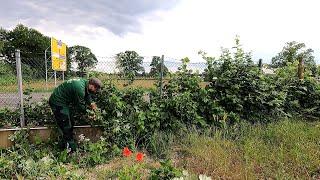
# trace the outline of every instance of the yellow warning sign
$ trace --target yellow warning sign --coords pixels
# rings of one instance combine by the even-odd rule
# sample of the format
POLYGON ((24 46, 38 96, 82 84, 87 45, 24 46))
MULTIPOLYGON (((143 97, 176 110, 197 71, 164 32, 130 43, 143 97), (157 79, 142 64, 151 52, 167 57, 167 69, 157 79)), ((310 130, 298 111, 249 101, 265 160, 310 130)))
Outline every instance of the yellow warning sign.
POLYGON ((56 71, 66 71, 67 67, 66 62, 66 44, 61 42, 61 40, 58 40, 52 37, 51 40, 51 49, 52 65, 52 69, 56 71))

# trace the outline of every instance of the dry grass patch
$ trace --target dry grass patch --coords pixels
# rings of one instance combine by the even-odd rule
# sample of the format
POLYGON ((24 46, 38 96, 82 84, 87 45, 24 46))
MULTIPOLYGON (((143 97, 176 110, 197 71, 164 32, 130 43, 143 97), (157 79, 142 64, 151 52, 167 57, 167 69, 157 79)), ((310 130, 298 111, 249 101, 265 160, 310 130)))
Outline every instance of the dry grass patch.
POLYGON ((178 166, 182 167, 187 170, 195 174, 206 174, 214 178, 227 179, 246 179, 247 174, 244 168, 244 163, 241 158, 241 153, 234 142, 226 140, 222 140, 217 138, 213 138, 191 134, 187 139, 187 141, 177 153, 181 157, 176 159, 178 166))

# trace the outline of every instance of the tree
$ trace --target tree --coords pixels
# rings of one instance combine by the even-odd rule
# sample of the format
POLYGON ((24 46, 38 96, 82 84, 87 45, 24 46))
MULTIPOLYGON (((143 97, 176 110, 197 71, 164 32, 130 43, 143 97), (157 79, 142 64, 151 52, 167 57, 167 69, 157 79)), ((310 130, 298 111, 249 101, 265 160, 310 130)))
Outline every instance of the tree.
POLYGON ((69 48, 68 49, 69 52, 68 52, 71 61, 77 63, 77 68, 81 74, 82 75, 89 70, 93 68, 94 68, 97 63, 97 59, 95 55, 91 52, 90 48, 83 46, 76 45, 69 48))
POLYGON ((50 46, 50 37, 45 36, 35 29, 29 28, 19 23, 13 30, 8 30, 0 29, 0 37, 2 46, 2 50, 1 54, 6 62, 13 68, 15 67, 15 58, 14 54, 16 49, 19 49, 22 63, 22 69, 28 69, 30 73, 24 73, 31 76, 34 78, 41 78, 45 76, 45 72, 44 53, 45 49, 50 46))
POLYGON ((14 60, 14 54, 16 49, 20 49, 22 62, 27 64, 32 65, 31 63, 38 65, 43 64, 44 54, 45 49, 49 47, 50 45, 50 38, 46 36, 45 36, 36 30, 31 28, 29 28, 21 24, 19 24, 12 30, 5 33, 3 32, 1 33, 3 37, 2 37, 4 44, 3 49, 3 53, 6 58, 9 62, 13 62, 14 60), (27 59, 29 59, 32 58, 33 62, 28 61, 27 59))
MULTIPOLYGON (((152 77, 158 77, 160 75, 161 71, 161 58, 158 56, 153 56, 151 64, 150 63, 151 69, 149 75, 152 77)), ((163 64, 163 76, 166 76, 168 72, 168 68, 163 64)))
POLYGON ((129 78, 129 84, 133 82, 135 76, 137 76, 140 72, 141 74, 145 71, 142 65, 143 61, 144 58, 140 56, 137 52, 133 51, 124 51, 126 52, 121 52, 117 54, 116 55, 116 61, 117 67, 120 71, 120 74, 125 76, 129 78))
POLYGON ((293 41, 286 43, 286 44, 278 55, 272 58, 272 66, 276 68, 283 67, 287 65, 287 63, 293 63, 297 61, 302 58, 307 69, 311 70, 311 71, 314 75, 316 71, 316 64, 314 60, 313 52, 315 52, 311 49, 306 49, 306 45, 303 43, 299 43, 295 41, 293 41))

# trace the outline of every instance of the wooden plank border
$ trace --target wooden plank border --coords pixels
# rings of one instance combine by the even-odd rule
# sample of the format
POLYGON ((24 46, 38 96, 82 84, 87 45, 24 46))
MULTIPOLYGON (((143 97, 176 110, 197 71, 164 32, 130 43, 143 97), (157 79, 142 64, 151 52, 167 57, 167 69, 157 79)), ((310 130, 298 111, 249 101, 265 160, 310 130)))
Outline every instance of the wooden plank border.
MULTIPOLYGON (((12 135, 17 131, 18 131, 22 129, 29 129, 29 140, 34 143, 35 141, 40 140, 43 142, 47 142, 52 138, 56 137, 57 133, 57 131, 56 127, 35 127, 33 128, 16 128, 0 129, 0 148, 6 148, 10 147, 15 144, 9 139, 10 135, 12 135)), ((98 140, 99 140, 102 135, 102 131, 100 127, 93 127, 89 125, 85 125, 83 126, 74 126, 74 137, 77 141, 78 140, 80 135, 82 134, 87 138, 94 142, 98 140)))

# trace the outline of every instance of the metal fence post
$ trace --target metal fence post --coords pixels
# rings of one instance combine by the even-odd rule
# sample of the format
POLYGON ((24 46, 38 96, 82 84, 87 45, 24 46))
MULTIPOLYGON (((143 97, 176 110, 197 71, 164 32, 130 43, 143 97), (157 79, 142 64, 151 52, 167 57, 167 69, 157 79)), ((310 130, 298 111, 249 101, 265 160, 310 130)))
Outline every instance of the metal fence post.
POLYGON ((162 90, 163 86, 163 71, 164 59, 164 55, 162 55, 161 60, 160 76, 160 97, 162 97, 162 92, 163 94, 162 90))
POLYGON ((24 111, 23 104, 24 106, 23 101, 23 96, 22 81, 22 77, 21 64, 20 51, 18 48, 15 52, 16 65, 17 75, 18 90, 20 102, 20 114, 21 112, 20 119, 20 123, 21 127, 23 127, 25 126, 24 111))
POLYGON ((56 88, 56 82, 57 84, 56 80, 57 82, 57 74, 55 70, 54 73, 54 84, 56 88))
POLYGON ((304 60, 301 56, 299 59, 298 70, 298 78, 301 80, 305 79, 304 78, 304 60))
POLYGON ((262 65, 263 61, 264 60, 260 59, 259 60, 258 66, 260 71, 262 70, 262 69, 263 63, 262 65))
POLYGON ((48 90, 48 67, 47 61, 47 57, 46 53, 47 55, 47 51, 49 47, 45 50, 45 70, 46 84, 46 90, 48 90))

